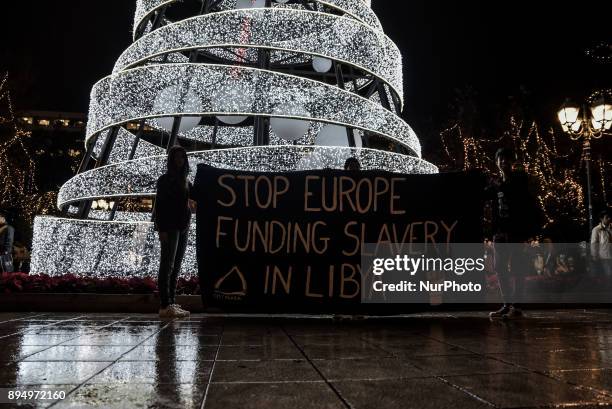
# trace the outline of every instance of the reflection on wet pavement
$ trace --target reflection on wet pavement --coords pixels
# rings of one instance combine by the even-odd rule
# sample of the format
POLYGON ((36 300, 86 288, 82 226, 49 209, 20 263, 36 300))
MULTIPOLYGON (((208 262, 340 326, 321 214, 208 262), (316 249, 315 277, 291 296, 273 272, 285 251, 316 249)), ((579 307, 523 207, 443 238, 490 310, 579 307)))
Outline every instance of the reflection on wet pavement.
POLYGON ((533 311, 526 320, 507 322, 490 322, 484 313, 429 314, 338 323, 327 317, 297 318, 289 317, 245 317, 194 315, 190 320, 160 321, 155 315, 53 314, 0 313, 0 387, 24 390, 62 390, 68 392, 65 400, 25 401, 21 407, 90 408, 291 408, 471 408, 612 407, 612 310, 533 311))

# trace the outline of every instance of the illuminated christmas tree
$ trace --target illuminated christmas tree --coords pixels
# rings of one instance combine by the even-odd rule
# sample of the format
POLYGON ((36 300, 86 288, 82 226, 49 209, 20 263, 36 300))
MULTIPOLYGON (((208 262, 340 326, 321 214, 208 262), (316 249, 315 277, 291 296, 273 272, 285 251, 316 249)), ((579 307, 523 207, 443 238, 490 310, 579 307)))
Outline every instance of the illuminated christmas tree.
MULTIPOLYGON (((78 174, 61 188, 57 205, 67 213, 65 218, 40 218, 36 219, 32 271, 54 274, 79 273, 102 275, 147 275, 156 274, 158 248, 148 212, 127 211, 116 204, 128 198, 141 200, 154 197, 156 178, 165 171, 165 153, 168 147, 178 143, 197 148, 189 153, 194 176, 197 164, 204 163, 223 168, 256 171, 280 171, 342 168, 349 157, 356 157, 364 168, 406 173, 436 173, 438 168, 421 159, 421 147, 416 134, 399 116, 403 105, 402 57, 396 45, 384 34, 380 23, 367 0, 208 0, 186 2, 178 0, 137 0, 133 44, 120 55, 112 74, 93 85, 86 139, 87 154, 78 174), (142 138, 153 130, 165 136, 155 139, 142 138)), ((195 253, 188 249, 184 270, 195 274, 195 253)))

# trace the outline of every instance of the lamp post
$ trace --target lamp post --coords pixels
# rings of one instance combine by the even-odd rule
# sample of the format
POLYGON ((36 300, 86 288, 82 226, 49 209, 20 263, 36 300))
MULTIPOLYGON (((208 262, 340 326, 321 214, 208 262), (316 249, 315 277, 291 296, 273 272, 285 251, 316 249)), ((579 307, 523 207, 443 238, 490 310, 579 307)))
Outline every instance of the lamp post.
POLYGON ((611 135, 610 131, 612 127, 612 110, 611 91, 604 91, 589 99, 589 103, 583 105, 582 109, 571 103, 568 99, 558 113, 558 117, 564 132, 569 135, 571 139, 577 141, 582 140, 583 144, 583 158, 585 162, 587 181, 587 193, 589 228, 591 232, 593 227, 592 185, 591 184, 591 141, 594 139, 599 139, 606 135, 611 135))

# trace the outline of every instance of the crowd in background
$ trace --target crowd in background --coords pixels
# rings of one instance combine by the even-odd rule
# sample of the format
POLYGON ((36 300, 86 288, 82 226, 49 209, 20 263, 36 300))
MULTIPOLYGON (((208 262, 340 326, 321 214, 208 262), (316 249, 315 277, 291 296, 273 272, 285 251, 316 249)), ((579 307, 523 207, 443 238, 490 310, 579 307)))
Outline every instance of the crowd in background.
MULTIPOLYGON (((556 278, 570 277, 587 274, 594 278, 612 278, 612 224, 609 211, 602 211, 599 218, 599 222, 592 231, 590 242, 574 243, 555 243, 552 238, 546 236, 541 239, 533 239, 524 244, 522 255, 515 260, 515 271, 520 275, 525 277, 556 278)), ((493 254, 493 242, 487 239, 485 243, 488 254, 493 254)), ((488 268, 489 272, 494 272, 494 268, 492 264, 488 268)))

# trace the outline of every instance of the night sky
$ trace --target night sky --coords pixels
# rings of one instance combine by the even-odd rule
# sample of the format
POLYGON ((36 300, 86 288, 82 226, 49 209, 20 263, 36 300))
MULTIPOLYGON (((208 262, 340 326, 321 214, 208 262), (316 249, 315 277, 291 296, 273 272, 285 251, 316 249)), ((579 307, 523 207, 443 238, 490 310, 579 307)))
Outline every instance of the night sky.
MULTIPOLYGON (((404 56, 406 107, 404 115, 417 130, 431 123, 442 128, 456 89, 469 89, 486 100, 496 103, 519 93, 527 94, 534 113, 545 122, 551 120, 566 96, 581 98, 597 85, 612 86, 612 69, 592 64, 584 55, 584 50, 603 40, 612 41, 612 0, 566 3, 534 0, 505 2, 481 1, 444 3, 430 0, 373 0, 373 5, 387 33, 398 45, 404 56), (605 73, 608 82, 602 82, 605 73)), ((0 70, 9 69, 16 88, 18 109, 87 112, 89 91, 93 83, 110 73, 115 60, 130 43, 135 0, 59 0, 58 1, 10 2, 3 6, 3 20, 1 25, 0 70)))

